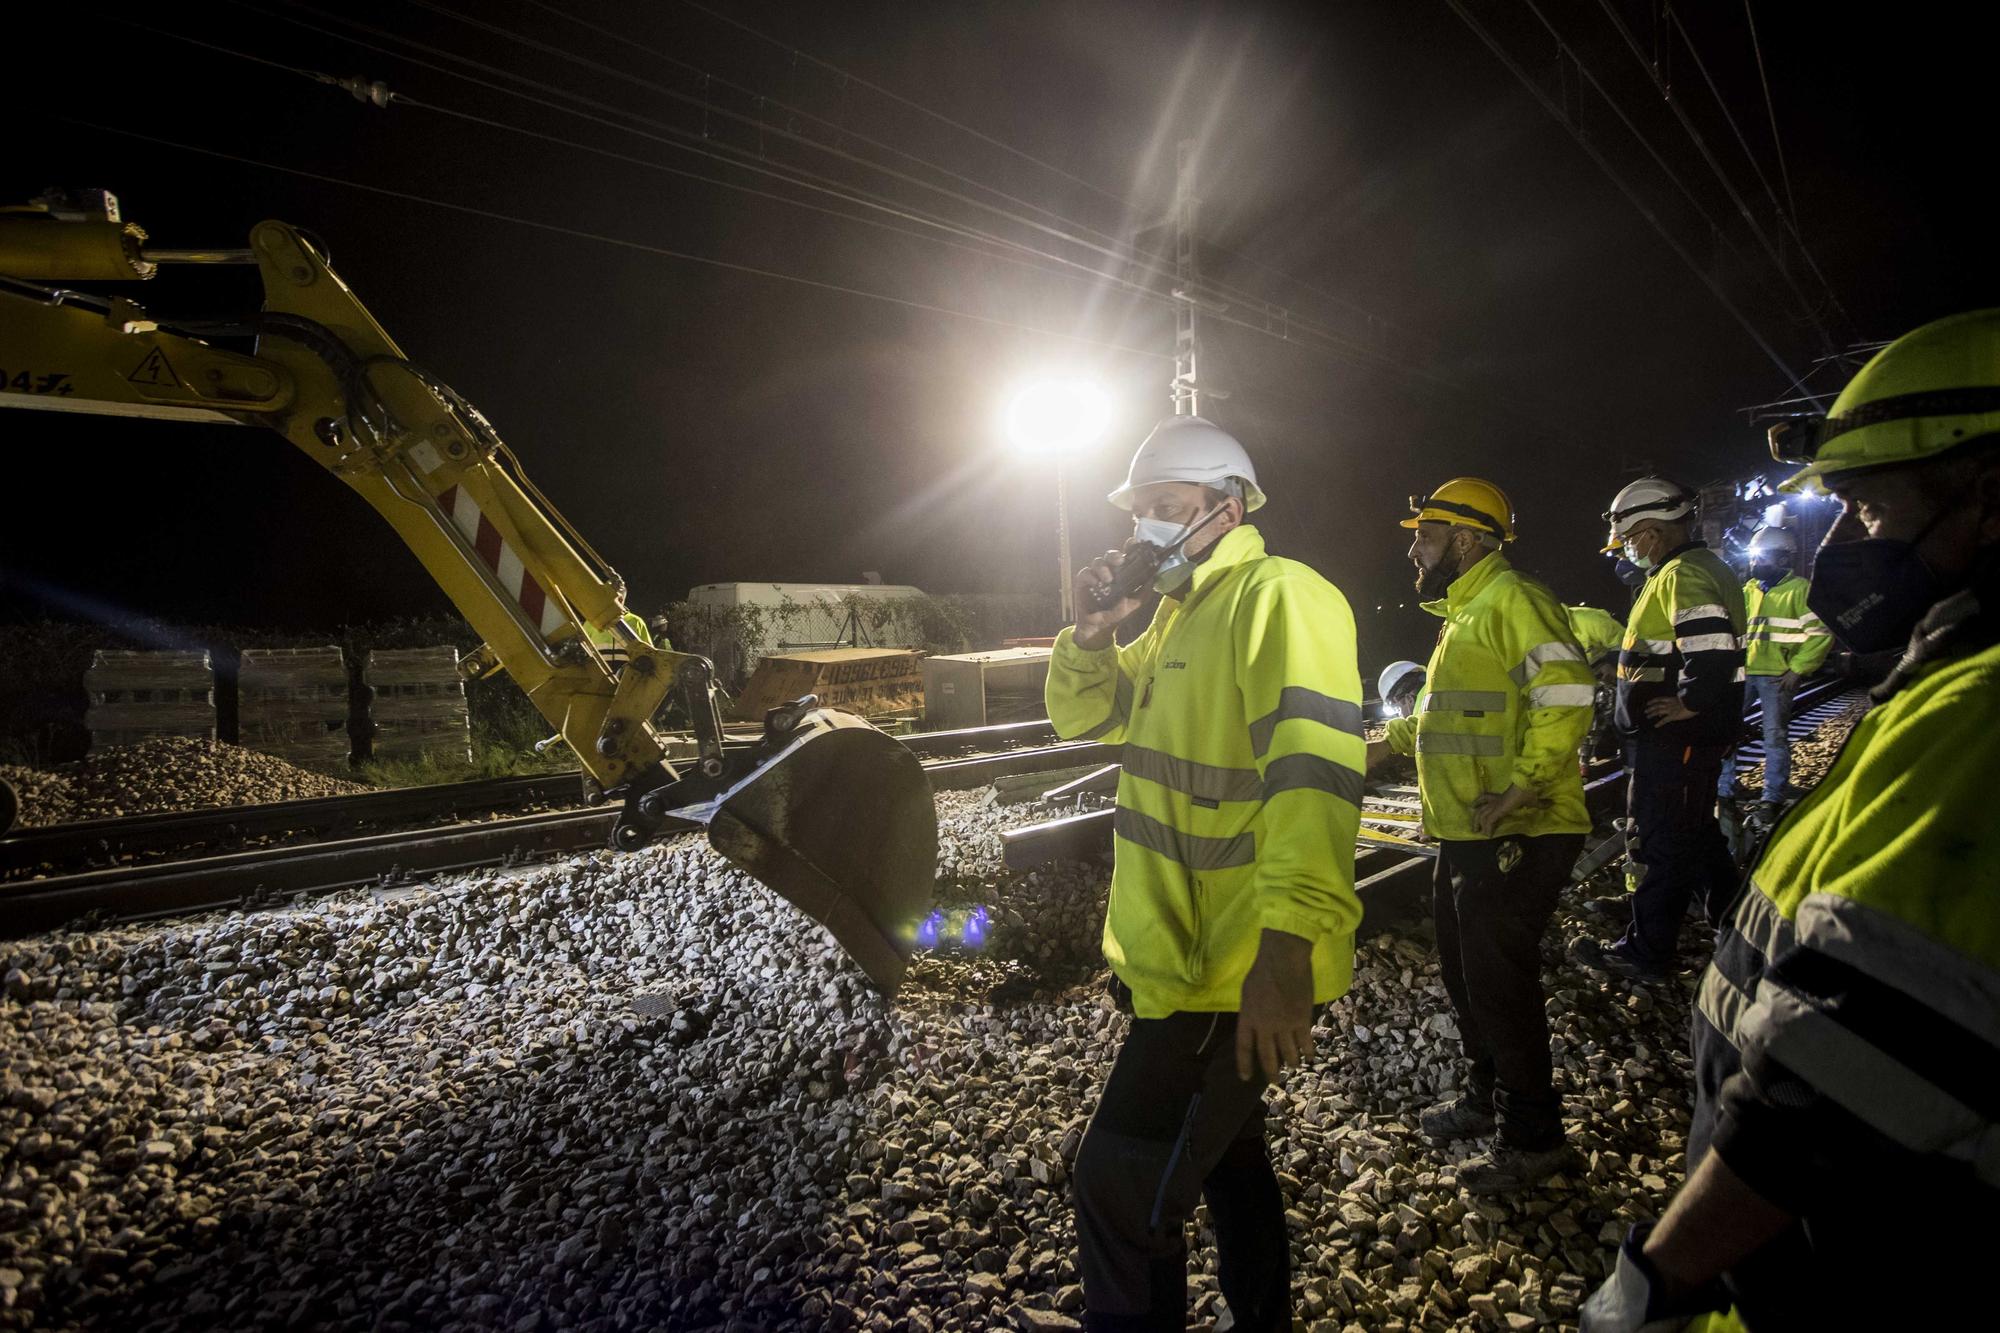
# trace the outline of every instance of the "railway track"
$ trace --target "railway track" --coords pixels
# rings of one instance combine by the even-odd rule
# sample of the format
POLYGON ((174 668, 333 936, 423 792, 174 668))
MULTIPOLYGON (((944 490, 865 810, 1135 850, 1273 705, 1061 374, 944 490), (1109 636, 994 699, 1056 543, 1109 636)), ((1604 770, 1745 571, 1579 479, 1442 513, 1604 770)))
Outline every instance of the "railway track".
POLYGON ((581 774, 571 771, 387 790, 355 795, 119 817, 16 830, 0 840, 0 876, 15 876, 45 867, 66 867, 155 854, 237 846, 260 837, 302 833, 331 834, 374 826, 454 819, 534 805, 572 805, 582 803, 581 774))
MULTIPOLYGON (((47 875, 0 884, 0 937, 18 937, 85 921, 146 919, 230 906, 257 905, 349 888, 398 885, 420 876, 519 863, 604 849, 620 811, 612 805, 497 817, 443 828, 406 829, 47 875)), ((445 793, 424 789, 199 813, 200 819, 164 817, 94 822, 119 829, 70 826, 70 845, 81 842, 94 855, 107 846, 170 846, 174 837, 216 838, 251 827, 266 833, 315 831, 385 818, 388 812, 437 818, 442 809, 490 811, 499 799, 548 794, 544 784, 563 782, 573 804, 580 796, 579 777, 568 773, 514 781, 505 793, 494 783, 452 784, 480 790, 445 793), (325 807, 365 802, 363 816, 325 807)), ((936 791, 975 789, 1007 776, 1102 764, 1116 759, 1117 747, 1094 743, 1024 744, 1054 734, 1046 722, 911 737, 936 791), (964 751, 998 743, 1014 748, 966 755, 964 751)), ((63 838, 40 839, 43 848, 66 844, 63 838)))
MULTIPOLYGON (((345 836, 364 830, 466 818, 538 806, 571 807, 588 803, 580 770, 571 770, 379 791, 359 795, 147 814, 20 829, 0 838, 0 880, 85 868, 110 868, 132 858, 239 849, 258 840, 288 835, 345 836)), ((1006 754, 1057 743, 1051 724, 1045 721, 915 734, 898 738, 919 756, 957 766, 942 780, 971 782, 982 771, 1004 772, 1006 754)), ((751 743, 731 741, 725 749, 751 743)))
MULTIPOLYGON (((191 840, 309 832, 322 840, 56 874, 0 884, 0 937, 18 937, 85 921, 137 920, 233 906, 253 906, 351 888, 402 884, 421 876, 519 863, 604 849, 618 813, 609 806, 498 816, 477 823, 334 837, 325 834, 392 819, 451 818, 529 803, 555 803, 558 785, 580 800, 580 778, 569 772, 352 797, 104 821, 18 833, 0 841, 0 870, 32 865, 37 851, 80 848, 97 857, 186 848, 191 840)), ((1093 768, 1115 765, 1120 747, 1096 742, 1055 743, 1047 721, 903 737, 921 756, 935 791, 974 789, 1011 775, 1093 768)), ((1414 785, 1390 783, 1371 792, 1364 805, 1362 838, 1356 853, 1357 886, 1377 923, 1408 912, 1428 881, 1434 850, 1412 839, 1419 802, 1414 785)), ((1111 811, 1104 808, 1037 824, 1003 834, 1005 863, 1015 869, 1109 852, 1111 811)), ((1841 682, 1824 682, 1801 692, 1789 729, 1794 740, 1805 737, 1857 695, 1841 682)), ((1624 773, 1614 764, 1590 778, 1585 797, 1595 812, 1606 815, 1623 804, 1624 773)), ((1761 745, 1747 742, 1737 761, 1743 768, 1762 760, 1761 745)))

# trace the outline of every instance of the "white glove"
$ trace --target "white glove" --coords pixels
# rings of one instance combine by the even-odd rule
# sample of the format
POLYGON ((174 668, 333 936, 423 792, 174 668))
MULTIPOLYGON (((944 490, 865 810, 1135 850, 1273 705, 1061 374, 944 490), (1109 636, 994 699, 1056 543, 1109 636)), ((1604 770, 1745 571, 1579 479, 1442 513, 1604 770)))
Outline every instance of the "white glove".
POLYGON ((1705 1288, 1697 1299, 1669 1304, 1658 1291, 1658 1273, 1643 1255, 1642 1246, 1653 1224, 1645 1223, 1632 1227, 1620 1249, 1612 1275, 1584 1302, 1580 1315, 1580 1333, 1677 1333, 1695 1316, 1718 1307, 1720 1291, 1713 1287, 1705 1288))

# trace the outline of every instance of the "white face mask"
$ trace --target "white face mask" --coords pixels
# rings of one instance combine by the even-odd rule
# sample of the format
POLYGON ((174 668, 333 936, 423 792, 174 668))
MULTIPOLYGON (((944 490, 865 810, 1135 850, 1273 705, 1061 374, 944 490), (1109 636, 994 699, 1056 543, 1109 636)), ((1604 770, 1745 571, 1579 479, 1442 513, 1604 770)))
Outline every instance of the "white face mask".
POLYGON ((1185 551, 1175 545, 1217 511, 1211 510, 1197 516, 1192 522, 1185 524, 1143 516, 1134 516, 1134 535, 1137 540, 1172 551, 1156 573, 1153 585, 1156 591, 1166 593, 1174 591, 1191 577, 1193 566, 1185 551))
POLYGON ((1639 554, 1634 541, 1628 539, 1624 544, 1624 550, 1627 560, 1637 568, 1643 570, 1647 570, 1653 567, 1654 561, 1651 556, 1639 554))
POLYGON ((1171 546, 1188 529, 1189 525, 1148 517, 1135 517, 1133 521, 1135 539, 1164 549, 1171 546))

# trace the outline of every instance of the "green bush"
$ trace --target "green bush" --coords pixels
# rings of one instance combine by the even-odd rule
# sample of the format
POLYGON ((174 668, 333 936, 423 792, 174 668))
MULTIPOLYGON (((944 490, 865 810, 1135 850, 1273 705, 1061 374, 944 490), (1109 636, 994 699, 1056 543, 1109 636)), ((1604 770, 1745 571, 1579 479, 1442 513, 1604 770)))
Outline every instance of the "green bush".
POLYGON ((379 787, 411 787, 566 770, 578 767, 575 755, 565 746, 553 746, 539 755, 532 748, 487 742, 474 742, 468 757, 456 751, 432 751, 417 759, 371 760, 357 766, 355 776, 360 780, 379 787))

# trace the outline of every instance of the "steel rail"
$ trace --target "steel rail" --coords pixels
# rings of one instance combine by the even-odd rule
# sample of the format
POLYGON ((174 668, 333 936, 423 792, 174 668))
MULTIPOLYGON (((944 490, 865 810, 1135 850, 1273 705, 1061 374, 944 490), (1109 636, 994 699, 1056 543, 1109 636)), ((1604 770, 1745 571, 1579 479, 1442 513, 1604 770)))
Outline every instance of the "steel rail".
POLYGON ((368 825, 460 816, 527 804, 576 803, 582 798, 578 770, 393 789, 351 795, 126 816, 15 830, 0 840, 0 875, 41 866, 233 843, 247 838, 290 832, 334 831, 368 825))
MULTIPOLYGON (((311 894, 604 849, 619 811, 609 807, 539 813, 441 829, 409 830, 92 871, 0 884, 0 938, 15 938, 90 920, 140 920, 234 906, 255 906, 311 894)), ((1356 875, 1371 931, 1418 912, 1431 858, 1422 849, 1365 841, 1356 850, 1356 875)), ((958 760, 932 760, 924 765, 938 791, 983 785, 998 776, 1086 766, 1118 748, 1098 743, 1066 743, 958 760)), ((1015 869, 1109 851, 1111 811, 1103 809, 1002 834, 1005 862, 1015 869)), ((1844 681, 1831 681, 1802 690, 1789 726, 1795 734, 1807 733, 1854 692, 1844 681)), ((1586 783, 1586 801, 1600 815, 1623 792, 1624 772, 1615 767, 1586 783)), ((698 831, 696 823, 674 821, 681 831, 698 831)), ((1408 788, 1390 787, 1392 801, 1408 788)))
MULTIPOLYGON (((368 827, 455 818, 529 805, 584 804, 581 771, 568 769, 554 772, 384 790, 353 795, 142 814, 15 829, 0 838, 0 877, 18 877, 35 870, 112 863, 127 857, 238 846, 247 841, 284 834, 337 833, 368 827)), ((920 756, 944 756, 1007 747, 1037 746, 1057 741, 1052 726, 1046 719, 1020 723, 906 735, 896 738, 920 756)), ((1034 771, 1034 764, 1012 768, 1001 754, 988 756, 996 773, 1034 771)), ((968 759, 964 785, 983 785, 968 778, 979 771, 968 759)), ((726 749, 747 748, 750 740, 729 740, 726 749)))
MULTIPOLYGON (((137 920, 402 881, 412 877, 605 849, 620 811, 610 806, 523 815, 440 829, 401 830, 311 843, 260 848, 195 858, 99 869, 0 884, 0 938, 20 937, 92 918, 137 920)), ((928 760, 923 765, 938 791, 982 786, 1001 776, 1047 770, 1062 771, 1100 760, 1114 748, 1092 743, 1068 743, 955 760, 928 760)), ((697 823, 669 819, 670 831, 700 831, 697 823)))
POLYGON ((605 848, 619 810, 604 808, 527 815, 440 830, 390 832, 309 845, 258 849, 202 858, 84 872, 0 886, 0 937, 31 935, 93 918, 137 920, 240 905, 256 905, 295 895, 398 882, 415 875, 464 870, 605 848))

